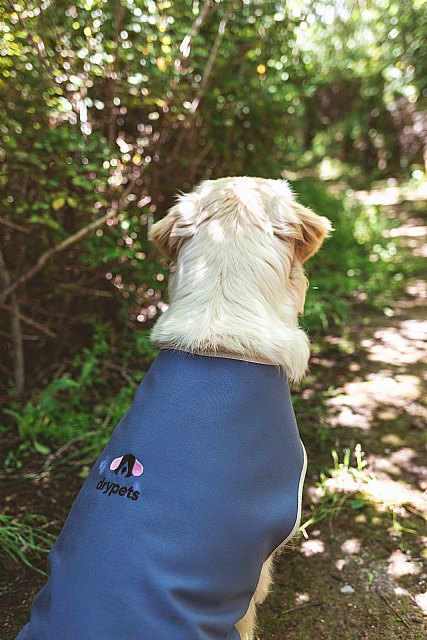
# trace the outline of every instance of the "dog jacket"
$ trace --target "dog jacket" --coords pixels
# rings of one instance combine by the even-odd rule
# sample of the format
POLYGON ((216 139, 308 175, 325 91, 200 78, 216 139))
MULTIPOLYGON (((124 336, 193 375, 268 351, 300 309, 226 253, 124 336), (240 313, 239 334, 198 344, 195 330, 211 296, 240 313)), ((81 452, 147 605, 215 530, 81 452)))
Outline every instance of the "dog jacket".
POLYGON ((240 636, 234 625, 244 616, 257 585, 264 560, 293 534, 299 524, 302 486, 306 467, 306 454, 297 429, 286 376, 278 366, 162 349, 137 390, 132 405, 120 422, 83 484, 48 559, 49 579, 34 599, 29 623, 19 632, 18 640, 238 640, 240 636))

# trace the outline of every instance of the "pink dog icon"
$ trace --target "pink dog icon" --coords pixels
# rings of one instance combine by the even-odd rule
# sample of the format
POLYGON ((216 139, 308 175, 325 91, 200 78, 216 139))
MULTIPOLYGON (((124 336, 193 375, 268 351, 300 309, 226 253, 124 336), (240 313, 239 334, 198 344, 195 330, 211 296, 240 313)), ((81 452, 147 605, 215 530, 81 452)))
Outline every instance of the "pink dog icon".
POLYGON ((121 475, 125 474, 125 477, 136 476, 140 476, 143 472, 143 466, 133 454, 124 454, 126 455, 115 458, 110 465, 110 469, 114 471, 116 475, 121 475))

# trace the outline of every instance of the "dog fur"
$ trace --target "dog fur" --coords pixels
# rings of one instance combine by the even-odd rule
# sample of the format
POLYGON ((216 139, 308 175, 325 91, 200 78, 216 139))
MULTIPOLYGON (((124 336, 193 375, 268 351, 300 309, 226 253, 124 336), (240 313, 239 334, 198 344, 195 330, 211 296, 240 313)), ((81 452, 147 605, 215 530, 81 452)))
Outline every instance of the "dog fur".
MULTIPOLYGON (((170 305, 154 326, 151 335, 152 344, 161 348, 173 348, 191 352, 278 364, 284 369, 290 381, 300 381, 308 368, 309 342, 307 335, 298 325, 298 317, 303 311, 308 282, 303 269, 304 263, 317 252, 332 229, 328 219, 299 204, 286 181, 251 177, 227 177, 203 181, 192 193, 179 195, 177 202, 164 218, 152 225, 148 236, 172 261, 169 288, 170 305)), ((263 565, 257 588, 244 618, 236 624, 242 640, 252 640, 256 622, 256 608, 267 596, 272 580, 273 555, 263 565)))

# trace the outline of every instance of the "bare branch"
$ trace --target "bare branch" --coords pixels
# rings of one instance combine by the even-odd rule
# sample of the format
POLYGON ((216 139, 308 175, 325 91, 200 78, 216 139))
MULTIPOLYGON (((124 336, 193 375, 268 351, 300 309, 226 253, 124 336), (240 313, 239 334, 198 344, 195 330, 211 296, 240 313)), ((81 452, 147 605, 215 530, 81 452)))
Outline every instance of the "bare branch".
POLYGON ((4 303, 0 301, 0 309, 11 312, 12 313, 16 313, 17 317, 23 322, 28 325, 40 331, 48 336, 52 338, 56 338, 57 334, 44 325, 37 322, 27 316, 23 314, 19 311, 14 311, 12 306, 4 303))
MULTIPOLYGON (((174 65, 175 70, 179 72, 172 82, 170 87, 171 91, 175 90, 181 79, 181 72, 189 58, 191 51, 192 42, 197 35, 210 12, 212 8, 216 8, 215 3, 211 0, 206 0, 202 9, 194 21, 191 28, 182 41, 180 47, 181 56, 175 60, 174 65)), ((173 100, 173 94, 170 99, 173 100)), ((167 103, 170 106, 169 100, 167 103)))
MULTIPOLYGON (((170 109, 175 99, 175 93, 182 77, 183 70, 187 65, 191 51, 192 44, 195 38, 198 34, 211 11, 215 11, 217 6, 213 0, 205 0, 203 7, 194 21, 190 29, 181 42, 180 49, 181 55, 175 59, 174 67, 177 72, 170 84, 165 103, 160 114, 162 120, 170 109)), ((166 127, 161 130, 153 146, 152 156, 158 154, 160 148, 169 134, 169 129, 166 127)))
POLYGON ((87 225, 61 242, 44 252, 39 258, 34 266, 22 275, 12 284, 3 291, 0 297, 0 300, 4 300, 14 291, 23 284, 34 277, 43 267, 50 258, 57 253, 61 252, 103 224, 109 219, 116 215, 117 211, 113 210, 103 216, 95 221, 87 225))
MULTIPOLYGON (((22 333, 22 337, 24 341, 29 341, 36 342, 41 340, 41 339, 40 335, 22 333)), ((9 340, 13 339, 13 334, 6 331, 0 330, 0 336, 5 338, 9 340)))
POLYGON ((24 233, 29 234, 31 231, 25 227, 22 226, 2 217, 0 217, 0 224, 4 224, 3 225, 13 229, 24 233))
POLYGON ((206 90, 213 67, 224 36, 226 27, 236 3, 232 2, 227 12, 221 20, 219 24, 217 36, 212 47, 199 87, 193 100, 189 112, 192 115, 196 111, 202 97, 206 90))
POLYGON ((111 291, 106 291, 98 289, 90 288, 85 288, 75 283, 62 283, 55 285, 55 289, 66 291, 70 291, 79 296, 85 296, 107 298, 114 298, 114 293, 111 291))

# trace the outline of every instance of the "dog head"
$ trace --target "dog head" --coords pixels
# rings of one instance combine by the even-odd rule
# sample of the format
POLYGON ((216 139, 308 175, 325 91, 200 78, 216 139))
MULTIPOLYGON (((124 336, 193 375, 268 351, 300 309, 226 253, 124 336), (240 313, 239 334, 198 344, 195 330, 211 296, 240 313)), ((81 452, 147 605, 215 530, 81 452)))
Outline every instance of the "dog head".
POLYGON ((280 180, 246 177, 231 177, 204 181, 192 193, 180 195, 175 205, 171 208, 166 216, 151 227, 149 237, 175 264, 179 259, 181 249, 189 243, 194 247, 199 242, 210 252, 217 252, 220 256, 225 246, 229 257, 234 253, 236 258, 235 265, 236 269, 242 268, 244 262, 257 268, 258 258, 282 273, 290 286, 296 288, 298 312, 302 312, 307 284, 303 275, 302 265, 319 250, 324 240, 332 229, 329 220, 298 203, 287 182, 280 180))

